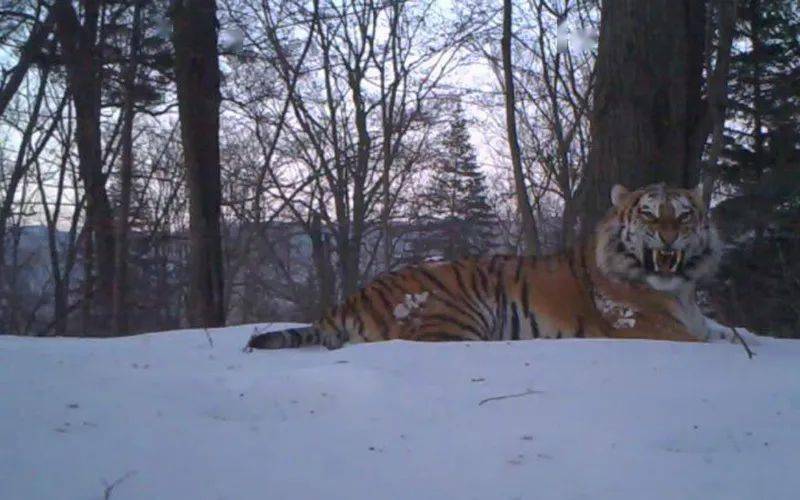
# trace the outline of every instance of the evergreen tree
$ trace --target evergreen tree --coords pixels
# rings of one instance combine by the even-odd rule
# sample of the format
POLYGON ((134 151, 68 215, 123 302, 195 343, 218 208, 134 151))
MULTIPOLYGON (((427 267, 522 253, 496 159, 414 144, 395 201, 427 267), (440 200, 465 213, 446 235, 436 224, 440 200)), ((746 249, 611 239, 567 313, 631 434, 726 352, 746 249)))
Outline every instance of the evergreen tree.
POLYGON ((433 162, 430 185, 424 194, 422 203, 423 233, 415 243, 415 254, 427 257, 442 257, 449 260, 467 256, 477 256, 485 253, 491 248, 493 212, 487 201, 487 190, 485 178, 477 163, 475 150, 470 141, 467 121, 460 101, 453 109, 449 128, 440 141, 440 147, 433 162))
POLYGON ((720 184, 726 199, 716 206, 718 222, 727 238, 735 243, 725 257, 720 274, 727 280, 717 291, 723 302, 720 308, 728 321, 748 326, 754 330, 794 336, 800 326, 800 286, 800 208, 800 13, 795 0, 745 0, 740 5, 740 15, 731 63, 730 100, 726 134, 726 146, 721 157, 720 184), (749 294, 748 290, 760 290, 758 295, 749 294))
POLYGON ((797 171, 798 148, 800 144, 800 42, 800 11, 793 0, 747 0, 740 8, 740 20, 731 68, 731 101, 723 169, 723 180, 740 195, 755 196, 779 205, 786 201, 786 196, 797 190, 799 181, 794 183, 797 171), (793 170, 787 178, 777 182, 776 176, 783 176, 787 168, 793 170), (781 192, 772 192, 778 187, 781 192))

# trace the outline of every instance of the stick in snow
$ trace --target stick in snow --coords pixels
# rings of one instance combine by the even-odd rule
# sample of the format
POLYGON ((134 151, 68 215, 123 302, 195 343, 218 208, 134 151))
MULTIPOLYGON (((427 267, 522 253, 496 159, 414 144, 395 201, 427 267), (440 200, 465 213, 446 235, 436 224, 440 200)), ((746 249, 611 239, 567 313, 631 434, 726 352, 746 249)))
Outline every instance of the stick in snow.
POLYGON ((534 394, 542 393, 542 391, 538 391, 530 389, 526 389, 525 392, 507 395, 504 395, 487 398, 478 402, 478 407, 488 402, 493 401, 514 398, 522 397, 534 394))
POLYGON ((104 494, 104 500, 109 500, 114 489, 116 487, 123 482, 132 476, 136 474, 136 471, 130 471, 125 474, 110 484, 103 481, 105 487, 104 494))
POLYGON ((742 336, 741 336, 736 328, 732 326, 728 326, 741 343, 746 351, 747 354, 749 359, 752 359, 755 354, 753 353, 747 344, 742 336))
POLYGON ((204 328, 204 331, 209 344, 211 348, 214 348, 214 343, 208 328, 204 328))

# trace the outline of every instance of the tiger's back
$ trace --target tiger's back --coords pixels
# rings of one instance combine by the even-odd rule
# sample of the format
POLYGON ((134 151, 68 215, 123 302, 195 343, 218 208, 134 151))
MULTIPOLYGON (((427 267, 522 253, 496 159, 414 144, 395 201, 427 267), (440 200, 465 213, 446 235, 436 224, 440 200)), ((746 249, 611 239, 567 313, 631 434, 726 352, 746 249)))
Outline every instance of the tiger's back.
POLYGON ((367 342, 397 339, 423 341, 464 340, 514 340, 539 338, 596 337, 607 335, 599 323, 589 295, 584 291, 576 274, 572 256, 558 255, 542 258, 497 255, 487 259, 467 259, 450 262, 422 263, 380 276, 339 305, 333 308, 311 327, 280 332, 263 337, 270 345, 250 345, 254 347, 279 348, 319 342, 329 348, 338 348, 345 342, 367 342))

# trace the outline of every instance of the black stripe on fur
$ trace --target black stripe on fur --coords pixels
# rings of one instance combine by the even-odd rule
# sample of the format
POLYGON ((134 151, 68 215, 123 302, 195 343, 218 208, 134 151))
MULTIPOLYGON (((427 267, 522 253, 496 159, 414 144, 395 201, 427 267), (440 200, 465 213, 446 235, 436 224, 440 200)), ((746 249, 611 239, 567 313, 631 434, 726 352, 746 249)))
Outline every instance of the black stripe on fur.
POLYGON ((316 345, 320 344, 320 335, 317 329, 313 327, 302 327, 279 331, 262 333, 258 333, 251 336, 245 350, 260 349, 272 349, 295 348, 310 345, 316 345))

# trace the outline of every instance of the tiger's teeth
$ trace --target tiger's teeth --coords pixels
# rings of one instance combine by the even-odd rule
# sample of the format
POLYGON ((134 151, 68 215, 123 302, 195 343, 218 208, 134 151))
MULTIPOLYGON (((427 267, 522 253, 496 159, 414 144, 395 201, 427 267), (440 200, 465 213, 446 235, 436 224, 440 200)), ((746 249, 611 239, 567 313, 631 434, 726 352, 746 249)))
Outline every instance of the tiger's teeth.
POLYGON ((681 261, 682 257, 682 251, 678 249, 675 253, 675 258, 673 263, 670 269, 671 269, 672 272, 676 272, 681 261))
POLYGON ((654 249, 652 249, 652 255, 654 267, 654 271, 659 272, 660 270, 659 265, 658 250, 654 249))

